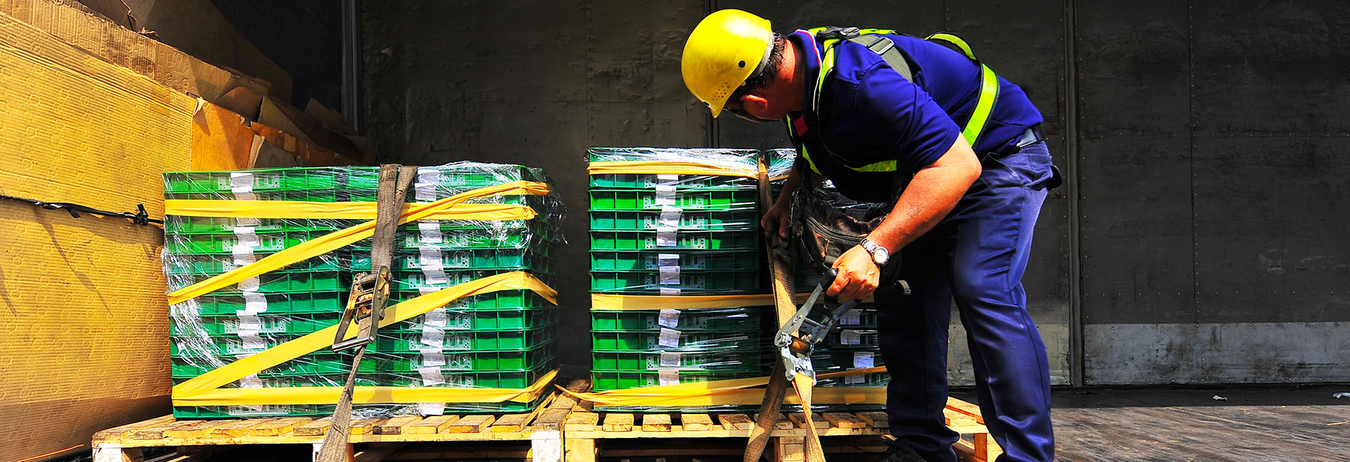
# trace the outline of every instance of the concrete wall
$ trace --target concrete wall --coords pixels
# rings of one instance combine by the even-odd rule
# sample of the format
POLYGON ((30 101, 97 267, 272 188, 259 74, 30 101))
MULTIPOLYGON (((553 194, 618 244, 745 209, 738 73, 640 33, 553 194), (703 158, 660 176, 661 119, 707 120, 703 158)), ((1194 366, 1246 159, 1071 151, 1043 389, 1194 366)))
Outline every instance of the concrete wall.
MULTIPOLYGON (((1056 0, 905 2, 772 1, 555 2, 518 0, 498 3, 387 1, 364 3, 365 103, 371 145, 390 161, 431 164, 466 159, 543 166, 559 185, 572 217, 565 230, 572 244, 563 249, 559 282, 566 316, 564 361, 587 366, 587 301, 584 152, 588 146, 708 146, 764 148, 788 145, 779 125, 750 125, 734 118, 713 123, 679 80, 678 60, 685 36, 709 8, 739 7, 765 15, 781 30, 830 24, 898 28, 916 35, 951 29, 966 38, 989 67, 1022 86, 1047 118, 1043 131, 1070 184, 1051 193, 1041 216, 1027 277, 1029 304, 1048 346, 1056 383, 1272 382, 1350 380, 1350 342, 1335 334, 1350 315, 1350 245, 1347 240, 1346 142, 1347 120, 1336 103, 1347 98, 1347 6, 1335 1, 1133 2, 1126 4, 1056 0)), ((953 342, 951 375, 958 384, 971 379, 963 341, 953 342)))

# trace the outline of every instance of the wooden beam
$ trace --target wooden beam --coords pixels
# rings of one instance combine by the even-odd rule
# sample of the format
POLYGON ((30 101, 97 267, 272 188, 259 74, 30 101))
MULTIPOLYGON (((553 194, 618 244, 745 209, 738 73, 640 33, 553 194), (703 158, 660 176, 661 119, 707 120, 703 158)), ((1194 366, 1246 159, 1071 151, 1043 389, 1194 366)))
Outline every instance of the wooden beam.
MULTIPOLYGON (((804 414, 800 412, 790 413, 787 416, 797 425, 804 429, 806 420, 804 414)), ((830 426, 829 422, 822 419, 816 418, 812 420, 815 428, 820 429, 828 429, 830 426)))
POLYGON ((717 417, 723 428, 727 430, 749 430, 754 427, 754 421, 748 416, 744 414, 718 414, 717 417))
POLYGON ((631 432, 633 429, 634 418, 633 414, 623 413, 607 413, 604 417, 602 426, 602 430, 608 432, 631 432))
POLYGON ((443 415, 441 416, 434 416, 428 417, 407 427, 407 434, 435 434, 445 431, 453 424, 460 420, 460 417, 455 415, 443 415))
POLYGON ((295 427, 312 421, 314 419, 307 417, 292 417, 279 419, 263 423, 250 428, 250 435, 257 436, 277 436, 291 432, 295 427))
POLYGON ((315 420, 305 424, 298 426, 293 429, 293 434, 297 436, 321 436, 325 435, 327 430, 331 425, 332 416, 315 420))
POLYGON ((386 435, 396 435, 403 434, 404 428, 421 421, 423 419, 419 416, 403 416, 391 418, 384 422, 377 425, 377 434, 386 435))
POLYGON ((599 423, 600 415, 592 412, 573 412, 564 423, 564 431, 594 431, 595 427, 599 423))
POLYGON ((706 431, 711 430, 713 424, 711 418, 706 414, 681 414, 682 429, 686 431, 706 431))
POLYGON ((854 414, 873 428, 884 429, 889 428, 889 423, 887 414, 885 412, 875 411, 869 412, 858 412, 854 414))
POLYGON ((854 429, 865 428, 868 426, 866 422, 852 414, 840 412, 827 412, 822 414, 822 418, 830 423, 831 426, 843 429, 854 429))
POLYGON ((495 417, 491 415, 474 415, 467 416, 449 425, 447 429, 449 433, 478 433, 485 430, 495 421, 495 417))
POLYGON ((985 423, 978 406, 962 400, 954 398, 949 398, 946 404, 946 409, 954 411, 971 417, 975 419, 977 423, 981 424, 985 423))
POLYGON ((648 432, 671 432, 671 419, 669 414, 644 414, 642 421, 642 430, 648 432))

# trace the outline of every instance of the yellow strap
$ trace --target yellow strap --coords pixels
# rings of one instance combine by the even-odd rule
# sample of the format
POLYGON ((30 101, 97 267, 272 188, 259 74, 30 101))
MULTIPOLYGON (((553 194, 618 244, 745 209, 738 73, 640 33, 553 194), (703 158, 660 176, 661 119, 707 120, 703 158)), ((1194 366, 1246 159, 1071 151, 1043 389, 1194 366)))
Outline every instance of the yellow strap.
MULTIPOLYGON (((200 217, 236 217, 290 219, 375 219, 377 202, 338 202, 334 203, 291 201, 249 201, 229 200, 165 199, 165 215, 200 217)), ((523 205, 491 204, 459 204, 430 215, 425 219, 446 220, 532 220, 537 214, 531 207, 523 205)), ((429 204, 405 204, 404 213, 415 207, 429 204)))
POLYGON ((951 43, 961 49, 968 58, 972 60, 977 60, 977 59, 970 46, 962 39, 954 34, 942 33, 936 33, 927 37, 925 40, 942 40, 951 43))
POLYGON ((772 294, 713 296, 645 296, 602 294, 592 294, 592 311, 625 311, 675 309, 706 309, 753 306, 770 306, 774 304, 772 294))
POLYGON ((973 150, 986 123, 992 112, 999 88, 996 76, 990 68, 981 64, 981 72, 982 84, 976 107, 962 134, 973 150))
MULTIPOLYGON (((562 390, 572 396, 598 404, 614 406, 707 406, 730 405, 758 405, 762 403, 764 390, 755 388, 767 385, 769 377, 686 383, 674 385, 643 387, 592 393, 579 393, 562 390)), ((886 387, 827 387, 814 389, 813 404, 886 404, 886 387)), ((817 378, 830 378, 884 372, 886 367, 877 367, 820 374, 817 378)), ((788 403, 801 404, 795 396, 790 395, 785 398, 788 403)))
MULTIPOLYGON (((262 352, 243 358, 174 386, 172 390, 174 400, 198 397, 203 392, 214 389, 328 346, 332 345, 337 329, 336 324, 314 333, 277 345, 262 352)), ((533 290, 556 305, 556 291, 526 272, 512 272, 485 277, 421 296, 386 308, 384 318, 379 325, 383 327, 406 320, 445 305, 461 297, 504 290, 521 289, 533 290)), ((355 337, 357 329, 349 329, 347 338, 355 337)), ((340 391, 342 387, 333 387, 340 391)))
MULTIPOLYGON (((283 250, 250 264, 211 278, 168 294, 169 305, 181 303, 211 292, 236 284, 246 279, 283 268, 287 266, 337 249, 373 235, 375 220, 337 231, 283 250)), ((431 203, 415 205, 400 216, 399 224, 423 219, 439 211, 474 198, 509 193, 544 195, 550 191, 546 183, 518 181, 510 183, 477 189, 431 203)))
MULTIPOLYGON (((352 402, 358 404, 425 403, 476 403, 531 402, 546 390, 558 373, 555 369, 528 387, 520 389, 476 388, 450 388, 363 386, 354 387, 352 402)), ((344 387, 291 387, 287 388, 222 388, 204 391, 187 398, 175 396, 172 402, 176 406, 274 405, 278 404, 297 405, 312 405, 333 404, 339 399, 344 387)))
POLYGON ((609 174, 673 174, 735 176, 750 178, 757 178, 757 173, 754 167, 747 165, 743 168, 697 162, 633 161, 604 161, 588 163, 588 174, 592 175, 609 174))

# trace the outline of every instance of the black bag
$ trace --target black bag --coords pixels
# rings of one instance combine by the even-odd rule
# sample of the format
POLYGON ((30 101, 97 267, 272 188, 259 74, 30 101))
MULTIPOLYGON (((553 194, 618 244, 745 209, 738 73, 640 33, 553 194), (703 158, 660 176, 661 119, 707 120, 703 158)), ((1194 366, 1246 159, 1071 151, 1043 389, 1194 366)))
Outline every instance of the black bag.
MULTIPOLYGON (((822 273, 833 266, 834 261, 846 251, 857 245, 873 230, 879 226, 893 207, 889 204, 863 203, 850 200, 835 191, 808 186, 810 180, 802 177, 802 185, 794 194, 791 213, 792 233, 798 246, 798 255, 805 258, 816 272, 822 273)), ((899 284, 908 292, 907 284, 899 280, 900 259, 898 250, 889 256, 887 264, 882 267, 877 290, 885 290, 899 284)))

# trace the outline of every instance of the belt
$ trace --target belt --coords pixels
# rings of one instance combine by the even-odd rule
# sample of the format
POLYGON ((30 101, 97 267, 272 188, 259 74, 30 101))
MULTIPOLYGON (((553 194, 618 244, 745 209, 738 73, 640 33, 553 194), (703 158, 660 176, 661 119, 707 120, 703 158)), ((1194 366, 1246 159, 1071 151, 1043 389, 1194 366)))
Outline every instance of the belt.
POLYGON ((1039 132, 1038 125, 1027 128, 1027 130, 1023 132, 1021 136, 1015 140, 1015 148, 1020 149, 1045 140, 1044 136, 1039 132))

